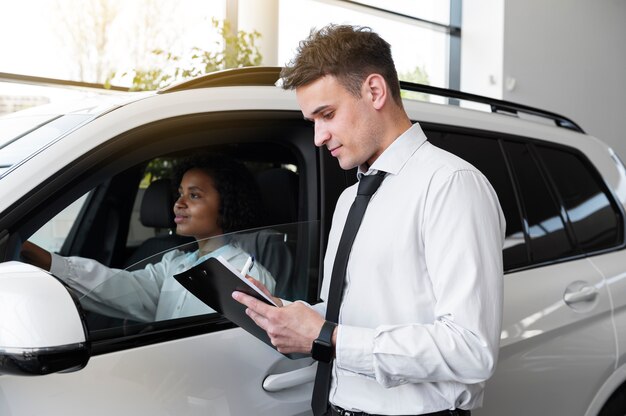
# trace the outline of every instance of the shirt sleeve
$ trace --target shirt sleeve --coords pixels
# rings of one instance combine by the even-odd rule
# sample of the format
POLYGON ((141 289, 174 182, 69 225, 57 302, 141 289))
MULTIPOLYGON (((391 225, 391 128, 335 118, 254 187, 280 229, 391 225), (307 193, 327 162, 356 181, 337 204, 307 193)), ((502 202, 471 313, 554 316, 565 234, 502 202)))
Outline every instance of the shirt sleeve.
POLYGON ((128 318, 149 323, 154 320, 162 285, 165 277, 171 274, 169 265, 179 252, 173 251, 166 254, 160 263, 151 264, 140 270, 132 271, 110 268, 94 260, 80 257, 63 257, 52 253, 51 272, 81 294, 80 302, 86 309, 113 317, 128 318))
POLYGON ((383 387, 392 387, 408 383, 454 381, 469 384, 485 381, 494 371, 498 353, 501 323, 503 288, 502 247, 505 227, 504 220, 495 192, 481 173, 469 170, 460 170, 453 173, 438 183, 435 177, 428 191, 420 233, 424 243, 424 257, 434 296, 434 321, 426 324, 384 325, 374 328, 368 328, 340 325, 337 334, 337 369, 375 378, 383 387))

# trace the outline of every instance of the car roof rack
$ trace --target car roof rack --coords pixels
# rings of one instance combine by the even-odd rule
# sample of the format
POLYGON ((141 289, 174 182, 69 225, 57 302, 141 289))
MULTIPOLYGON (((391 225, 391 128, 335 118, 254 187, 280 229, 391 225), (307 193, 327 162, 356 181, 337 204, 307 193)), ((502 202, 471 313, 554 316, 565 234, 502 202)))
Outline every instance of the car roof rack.
MULTIPOLYGON (((448 98, 452 100, 462 100, 489 105, 493 113, 502 113, 517 116, 521 113, 551 120, 558 126, 582 133, 585 131, 572 120, 561 115, 529 106, 455 90, 404 81, 400 81, 401 90, 416 92, 448 98)), ((276 84, 280 76, 281 67, 272 67, 258 66, 252 67, 235 68, 215 72, 168 86, 158 91, 159 94, 202 88, 233 86, 271 86, 276 84)))
POLYGON ((268 67, 258 66, 254 67, 233 68, 210 73, 199 77, 173 84, 158 91, 159 94, 200 88, 234 86, 269 86, 274 85, 279 80, 281 67, 268 67))
POLYGON ((401 90, 417 92, 454 99, 474 102, 489 105, 493 113, 502 113, 516 116, 521 113, 548 119, 552 120, 557 126, 584 133, 584 130, 576 123, 572 120, 561 115, 540 109, 516 103, 459 91, 455 90, 436 87, 428 85, 400 81, 400 86, 401 90))

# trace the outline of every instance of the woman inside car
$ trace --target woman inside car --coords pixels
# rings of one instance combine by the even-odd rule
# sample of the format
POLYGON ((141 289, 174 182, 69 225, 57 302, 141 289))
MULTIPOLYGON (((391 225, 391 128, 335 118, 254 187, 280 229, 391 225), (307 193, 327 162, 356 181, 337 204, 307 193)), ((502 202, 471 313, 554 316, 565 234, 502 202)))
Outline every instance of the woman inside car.
MULTIPOLYGON (((49 271, 81 294, 81 304, 88 310, 112 317, 148 322, 208 313, 214 311, 182 287, 173 276, 211 257, 222 257, 241 270, 250 255, 230 241, 229 233, 255 227, 259 216, 259 193, 251 173, 240 163, 220 155, 205 154, 185 160, 176 168, 175 183, 179 183, 178 196, 173 206, 177 235, 194 237, 198 248, 190 252, 175 249, 165 254, 159 262, 147 265, 144 269, 132 271, 110 268, 94 260, 80 257, 64 257, 51 253, 28 241, 23 244, 21 254, 25 261, 49 271)), ((276 281, 262 265, 255 264, 249 275, 262 282, 273 292, 276 281)))

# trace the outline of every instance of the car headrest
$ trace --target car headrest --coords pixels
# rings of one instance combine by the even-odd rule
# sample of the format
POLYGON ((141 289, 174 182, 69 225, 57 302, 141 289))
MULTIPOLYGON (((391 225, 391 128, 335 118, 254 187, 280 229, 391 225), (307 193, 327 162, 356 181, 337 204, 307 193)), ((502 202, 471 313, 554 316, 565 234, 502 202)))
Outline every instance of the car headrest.
POLYGON ((261 193, 261 197, 265 208, 266 220, 266 225, 272 225, 296 222, 298 221, 298 175, 290 170, 279 168, 273 168, 261 172, 256 175, 256 179, 261 193))
POLYGON ((160 228, 166 228, 170 229, 174 227, 174 216, 173 212, 174 196, 170 179, 159 179, 151 183, 145 191, 142 200, 140 210, 140 220, 143 225, 147 227, 160 228))

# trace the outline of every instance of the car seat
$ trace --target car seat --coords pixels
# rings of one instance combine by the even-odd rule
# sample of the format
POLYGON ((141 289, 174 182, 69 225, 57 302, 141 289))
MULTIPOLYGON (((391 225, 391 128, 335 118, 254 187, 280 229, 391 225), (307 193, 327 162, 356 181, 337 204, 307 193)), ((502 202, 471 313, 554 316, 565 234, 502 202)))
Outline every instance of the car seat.
POLYGON ((260 190, 263 204, 265 208, 265 225, 274 225, 298 222, 298 175, 290 170, 282 168, 273 168, 261 172, 256 175, 256 180, 260 190))
POLYGON ((296 224, 298 220, 298 174, 283 168, 273 168, 261 172, 256 175, 256 180, 261 194, 261 198, 264 208, 264 229, 252 232, 239 234, 235 238, 238 245, 245 251, 255 256, 259 262, 272 274, 276 281, 274 295, 282 298, 291 299, 298 295, 296 288, 298 279, 294 275, 294 268, 299 230, 296 224))

